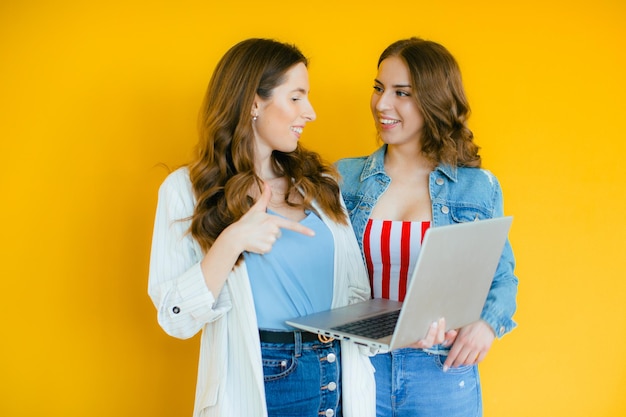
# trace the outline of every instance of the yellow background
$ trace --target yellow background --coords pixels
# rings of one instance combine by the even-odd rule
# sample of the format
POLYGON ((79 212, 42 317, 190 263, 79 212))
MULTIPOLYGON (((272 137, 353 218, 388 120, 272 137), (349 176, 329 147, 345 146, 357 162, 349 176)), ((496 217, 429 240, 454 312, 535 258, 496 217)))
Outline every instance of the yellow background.
POLYGON ((302 141, 329 160, 372 152, 377 146, 368 105, 378 55, 388 43, 415 34, 444 43, 460 61, 473 113, 471 123, 486 166, 500 178, 505 194, 505 212, 516 216, 510 236, 518 262, 519 290, 518 329, 495 344, 482 369, 485 416, 626 416, 626 354, 625 177, 626 5, 622 0, 497 2, 489 0, 364 2, 360 1, 119 1, 95 2, 33 0, 0 2, 0 160, 1 276, 0 411, 1 416, 142 416, 191 416, 199 338, 184 341, 169 338, 157 325, 155 311, 146 293, 149 251, 157 188, 167 173, 158 163, 174 167, 187 161, 196 138, 195 121, 204 90, 216 61, 231 45, 249 36, 270 37, 295 43, 310 57, 311 99, 319 119, 307 127, 302 141))

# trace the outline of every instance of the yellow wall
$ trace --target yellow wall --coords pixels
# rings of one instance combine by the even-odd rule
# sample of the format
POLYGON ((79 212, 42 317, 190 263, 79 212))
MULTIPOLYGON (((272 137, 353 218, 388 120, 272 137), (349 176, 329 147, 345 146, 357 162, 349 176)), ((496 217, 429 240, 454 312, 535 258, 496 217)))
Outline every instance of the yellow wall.
POLYGON ((0 265, 3 322, 0 349, 0 416, 133 416, 190 416, 192 406, 199 338, 181 342, 162 333, 146 291, 150 241, 157 187, 167 173, 157 163, 175 166, 186 161, 195 140, 195 119, 207 81, 217 60, 233 43, 250 36, 273 37, 298 44, 311 59, 312 100, 319 118, 306 131, 302 141, 329 160, 371 152, 376 146, 368 105, 377 56, 389 42, 415 34, 444 43, 460 61, 473 110, 471 122, 486 165, 499 177, 505 191, 505 211, 516 216, 511 234, 520 278, 518 329, 497 343, 481 367, 486 416, 626 416, 625 220, 626 186, 624 117, 626 90, 626 3, 620 0, 495 2, 490 0, 421 2, 405 0, 367 5, 361 0, 302 2, 222 1, 93 1, 30 1, 0 3, 0 216, 2 223, 0 265))

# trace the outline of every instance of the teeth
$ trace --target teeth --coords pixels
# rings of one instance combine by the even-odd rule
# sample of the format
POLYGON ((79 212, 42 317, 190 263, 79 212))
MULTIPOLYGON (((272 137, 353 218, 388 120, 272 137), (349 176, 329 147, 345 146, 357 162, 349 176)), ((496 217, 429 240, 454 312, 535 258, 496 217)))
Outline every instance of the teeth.
POLYGON ((291 127, 290 129, 295 132, 299 134, 302 134, 303 130, 303 128, 299 127, 291 127))
POLYGON ((379 119, 380 123, 382 124, 389 125, 399 123, 399 121, 398 120, 386 119, 379 119))

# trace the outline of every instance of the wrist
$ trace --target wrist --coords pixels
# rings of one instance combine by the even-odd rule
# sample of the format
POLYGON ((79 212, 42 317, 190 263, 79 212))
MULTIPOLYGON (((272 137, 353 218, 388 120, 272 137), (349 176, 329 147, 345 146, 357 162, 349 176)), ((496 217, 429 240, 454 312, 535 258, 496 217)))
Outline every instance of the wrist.
POLYGON ((221 251, 225 252, 232 255, 237 259, 245 249, 243 242, 245 241, 238 231, 237 223, 233 223, 228 226, 219 234, 214 243, 214 247, 216 245, 221 248, 221 251))

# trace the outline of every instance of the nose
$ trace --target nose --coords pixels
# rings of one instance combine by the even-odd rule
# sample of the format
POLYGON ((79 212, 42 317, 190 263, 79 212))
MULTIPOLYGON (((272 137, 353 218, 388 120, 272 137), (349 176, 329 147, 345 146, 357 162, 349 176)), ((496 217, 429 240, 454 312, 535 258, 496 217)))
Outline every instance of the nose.
POLYGON ((387 96, 384 91, 382 94, 373 94, 372 97, 372 102, 376 110, 381 111, 389 110, 393 106, 389 103, 388 96, 387 96))
POLYGON ((308 104, 302 114, 302 116, 307 122, 314 121, 316 118, 316 114, 311 104, 307 103, 308 104))

